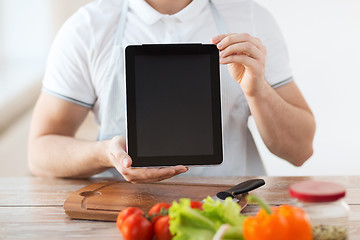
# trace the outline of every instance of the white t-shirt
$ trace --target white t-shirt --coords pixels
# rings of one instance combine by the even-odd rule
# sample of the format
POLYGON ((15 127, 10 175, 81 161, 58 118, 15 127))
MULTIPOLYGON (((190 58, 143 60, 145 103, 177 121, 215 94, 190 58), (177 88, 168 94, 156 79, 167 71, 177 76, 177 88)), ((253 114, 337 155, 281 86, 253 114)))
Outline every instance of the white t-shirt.
MULTIPOLYGON (((45 76, 43 82, 43 91, 58 97, 92 109, 100 126, 107 124, 112 115, 111 108, 105 106, 110 102, 106 93, 112 86, 107 80, 109 73, 109 65, 116 29, 119 22, 122 4, 123 0, 97 0, 79 9, 62 27, 53 42, 49 56, 45 76)), ((130 44, 195 42, 210 43, 210 38, 219 34, 208 0, 194 0, 183 10, 173 15, 164 15, 157 12, 143 0, 130 0, 122 43, 123 48, 130 44)), ((222 106, 223 116, 224 162, 220 166, 210 167, 197 167, 191 168, 188 174, 208 176, 220 176, 265 175, 265 170, 247 125, 248 118, 250 114, 246 99, 239 84, 231 78, 226 66, 221 66, 222 106)), ((261 39, 267 50, 265 77, 271 86, 277 87, 287 83, 292 80, 292 76, 285 42, 277 24, 269 12, 251 0, 213 0, 218 11, 229 32, 248 33, 261 39)), ((99 132, 99 139, 109 139, 114 135, 126 133, 125 129, 116 129, 108 133, 99 132)), ((120 114, 126 115, 121 109, 120 114)))

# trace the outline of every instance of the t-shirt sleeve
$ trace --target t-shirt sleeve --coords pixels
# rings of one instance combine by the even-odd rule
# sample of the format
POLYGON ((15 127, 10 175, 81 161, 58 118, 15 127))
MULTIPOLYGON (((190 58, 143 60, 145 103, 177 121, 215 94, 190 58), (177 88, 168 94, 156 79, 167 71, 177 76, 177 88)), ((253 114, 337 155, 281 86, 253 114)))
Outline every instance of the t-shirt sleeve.
POLYGON ((46 69, 43 81, 43 86, 42 91, 52 95, 88 108, 92 108, 96 99, 94 88, 91 80, 91 76, 89 68, 90 54, 92 45, 91 40, 91 33, 87 27, 86 16, 82 15, 80 10, 77 13, 66 21, 59 31, 53 42, 48 58, 46 69))
POLYGON ((292 73, 289 61, 288 53, 286 44, 283 36, 277 23, 271 14, 264 8, 256 3, 255 2, 253 6, 253 10, 254 26, 255 36, 261 39, 267 50, 265 73, 265 77, 268 82, 271 86, 275 88, 283 85, 292 81, 293 81, 292 73))

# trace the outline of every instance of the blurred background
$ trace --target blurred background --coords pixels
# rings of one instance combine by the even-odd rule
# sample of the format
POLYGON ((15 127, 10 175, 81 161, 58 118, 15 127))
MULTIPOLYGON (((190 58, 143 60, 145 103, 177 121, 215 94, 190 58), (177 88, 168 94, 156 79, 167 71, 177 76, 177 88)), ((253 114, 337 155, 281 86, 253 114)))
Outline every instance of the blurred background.
MULTIPOLYGON (((276 18, 287 42, 295 79, 312 109, 317 120, 317 130, 314 143, 314 154, 304 166, 297 168, 271 154, 264 145, 256 129, 254 121, 250 118, 249 126, 253 134, 269 175, 358 175, 360 171, 360 55, 360 2, 356 0, 291 0, 274 0, 270 1, 258 0, 258 2, 267 8, 276 18)), ((29 175, 26 160, 27 138, 32 110, 41 88, 41 81, 45 66, 48 52, 55 34, 64 21, 89 0, 0 0, 0 164, 0 177, 29 175)), ((78 133, 78 137, 88 139, 96 139, 97 128, 90 115, 78 133)))

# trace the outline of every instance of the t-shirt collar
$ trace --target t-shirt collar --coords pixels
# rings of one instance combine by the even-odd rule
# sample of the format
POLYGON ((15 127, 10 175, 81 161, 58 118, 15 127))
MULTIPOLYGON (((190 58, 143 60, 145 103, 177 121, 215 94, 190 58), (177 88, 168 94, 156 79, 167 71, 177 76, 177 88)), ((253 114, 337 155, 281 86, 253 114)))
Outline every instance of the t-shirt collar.
MULTIPOLYGON (((129 4, 130 8, 134 11, 136 15, 140 18, 146 23, 150 25, 151 25, 158 21, 165 16, 169 16, 168 15, 159 13, 159 12, 154 9, 144 0, 129 0, 129 4)), ((180 11, 172 16, 175 17, 182 22, 189 20, 198 15, 208 3, 208 0, 193 0, 190 4, 180 11)))

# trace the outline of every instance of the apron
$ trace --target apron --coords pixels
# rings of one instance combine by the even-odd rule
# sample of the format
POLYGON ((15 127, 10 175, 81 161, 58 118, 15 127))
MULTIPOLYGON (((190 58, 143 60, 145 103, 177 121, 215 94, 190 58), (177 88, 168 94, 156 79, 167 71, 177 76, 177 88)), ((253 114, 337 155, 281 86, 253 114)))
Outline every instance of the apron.
MULTIPOLYGON (((127 123, 126 118, 126 98, 125 66, 124 62, 125 56, 124 52, 125 47, 122 43, 123 36, 125 31, 128 8, 128 0, 124 0, 121 11, 120 18, 115 35, 114 45, 111 56, 106 76, 107 80, 106 82, 113 87, 108 88, 107 101, 104 105, 103 112, 109 112, 114 111, 112 118, 101 119, 101 124, 99 132, 98 140, 110 139, 117 135, 126 136, 127 123)), ((212 1, 210 0, 209 3, 211 7, 213 16, 216 22, 219 33, 223 34, 227 33, 225 25, 212 1)), ((104 114, 100 114, 102 117, 104 114)))
MULTIPOLYGON (((114 43, 108 68, 107 68, 105 96, 109 96, 104 101, 103 105, 104 107, 99 110, 100 122, 100 126, 98 140, 106 140, 118 135, 123 136, 127 136, 126 101, 125 62, 125 46, 123 43, 123 39, 126 26, 127 16, 129 5, 129 0, 124 0, 122 6, 119 22, 116 29, 114 43)), ((213 2, 209 0, 209 4, 211 9, 212 15, 216 23, 219 34, 224 34, 228 33, 225 24, 213 2)), ((120 173, 115 169, 110 169, 100 175, 104 177, 122 177, 120 173)), ((186 175, 204 175, 205 167, 192 167, 191 174, 186 173, 186 175)), ((250 134, 250 141, 245 144, 253 144, 255 148, 255 157, 258 158, 256 162, 261 162, 251 135, 247 128, 247 138, 250 134)), ((246 162, 240 167, 246 170, 246 162)), ((262 169, 263 169, 263 166, 258 166, 262 169)), ((249 148, 246 145, 245 148, 249 148)), ((261 173, 266 171, 260 171, 261 173)))

